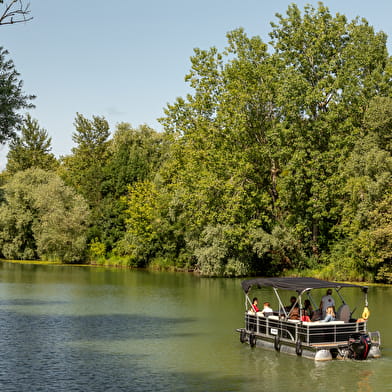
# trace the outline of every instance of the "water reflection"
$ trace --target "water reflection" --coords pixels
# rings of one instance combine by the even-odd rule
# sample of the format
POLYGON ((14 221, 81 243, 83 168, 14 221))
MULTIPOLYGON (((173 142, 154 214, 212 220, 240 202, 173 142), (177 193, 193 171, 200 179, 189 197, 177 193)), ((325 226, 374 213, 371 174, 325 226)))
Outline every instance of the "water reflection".
POLYGON ((52 305, 62 305, 66 303, 67 303, 67 301, 63 301, 57 300, 56 301, 50 300, 42 300, 27 298, 16 298, 14 299, 0 300, 0 307, 7 306, 31 306, 52 305))
MULTIPOLYGON (((164 274, 141 271, 108 270, 76 267, 67 267, 7 265, 0 264, 0 391, 7 391, 196 391, 242 391, 295 392, 354 391, 365 392, 392 391, 390 369, 392 364, 391 341, 391 315, 381 313, 392 300, 392 288, 372 289, 370 294, 371 322, 383 331, 383 358, 379 360, 317 363, 311 360, 250 347, 240 343, 235 329, 243 325, 244 300, 239 280, 221 279, 204 279, 185 274, 164 274)), ((262 291, 262 298, 272 298, 272 291, 262 291)), ((349 299, 361 303, 361 298, 354 297, 349 299)))

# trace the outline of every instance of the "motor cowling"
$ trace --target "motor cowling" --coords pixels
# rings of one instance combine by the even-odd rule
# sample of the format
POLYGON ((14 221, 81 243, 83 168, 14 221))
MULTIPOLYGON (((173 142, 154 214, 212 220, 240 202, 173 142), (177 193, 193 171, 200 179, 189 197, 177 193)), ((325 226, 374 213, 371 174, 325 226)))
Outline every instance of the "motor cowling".
POLYGON ((360 333, 354 333, 349 336, 348 343, 349 357, 358 360, 365 360, 369 353, 372 344, 371 339, 368 334, 360 333))

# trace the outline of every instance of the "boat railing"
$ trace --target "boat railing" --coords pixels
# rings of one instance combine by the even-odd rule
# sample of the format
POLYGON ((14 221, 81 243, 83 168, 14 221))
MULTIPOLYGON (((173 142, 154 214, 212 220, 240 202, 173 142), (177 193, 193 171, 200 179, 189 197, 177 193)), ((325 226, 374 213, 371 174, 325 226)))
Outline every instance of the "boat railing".
POLYGON ((347 322, 342 321, 322 322, 318 321, 312 322, 302 322, 298 320, 288 320, 275 315, 265 317, 260 314, 246 312, 245 317, 245 326, 247 330, 256 334, 273 338, 277 336, 282 339, 286 339, 293 342, 300 340, 303 344, 312 345, 346 342, 351 334, 357 332, 366 332, 366 322, 347 322))

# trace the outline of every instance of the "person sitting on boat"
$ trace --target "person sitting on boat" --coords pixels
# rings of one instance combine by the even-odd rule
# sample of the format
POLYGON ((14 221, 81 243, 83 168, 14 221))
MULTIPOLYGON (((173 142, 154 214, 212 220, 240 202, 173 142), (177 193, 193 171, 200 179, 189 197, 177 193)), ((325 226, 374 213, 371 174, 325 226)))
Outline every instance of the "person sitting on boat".
POLYGON ((256 313, 260 311, 260 309, 258 307, 258 301, 257 297, 254 297, 252 301, 252 303, 250 311, 254 312, 256 313))
POLYGON ((327 289, 326 295, 323 296, 320 303, 320 308, 322 312, 322 317, 325 318, 326 314, 326 309, 331 306, 333 307, 333 310, 335 310, 335 302, 333 297, 332 296, 332 289, 328 288, 330 289, 327 289))
POLYGON ((306 311, 306 315, 310 318, 312 318, 313 314, 313 309, 311 303, 309 299, 306 299, 304 302, 304 309, 302 310, 306 311))
POLYGON ((319 321, 323 322, 326 322, 335 321, 336 319, 334 311, 334 308, 332 306, 328 306, 326 310, 326 315, 324 319, 319 321))
POLYGON ((299 304, 297 303, 295 303, 294 307, 290 310, 289 315, 289 319, 292 320, 300 320, 300 311, 299 304))
POLYGON ((302 312, 301 321, 310 322, 311 320, 308 314, 308 311, 304 308, 303 307, 302 312))
POLYGON ((293 295, 290 299, 290 305, 286 306, 285 308, 286 312, 290 312, 294 305, 297 301, 297 298, 294 296, 293 295))
POLYGON ((270 303, 268 302, 264 302, 263 306, 263 310, 261 312, 264 316, 268 316, 273 314, 273 310, 270 306, 270 303))

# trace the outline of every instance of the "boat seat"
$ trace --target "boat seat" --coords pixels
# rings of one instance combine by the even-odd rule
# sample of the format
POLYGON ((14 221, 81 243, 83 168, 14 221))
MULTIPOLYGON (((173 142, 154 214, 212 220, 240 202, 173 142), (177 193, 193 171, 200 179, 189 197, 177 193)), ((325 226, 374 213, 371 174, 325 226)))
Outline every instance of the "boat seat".
POLYGON ((319 325, 317 326, 323 325, 321 326, 333 325, 344 324, 344 321, 338 320, 334 321, 324 322, 320 321, 308 322, 303 322, 303 325, 319 325))
POLYGON ((349 322, 351 315, 350 309, 348 305, 346 304, 342 304, 339 308, 337 312, 337 320, 343 321, 347 323, 349 322))

